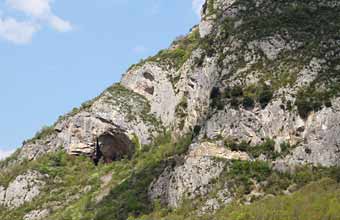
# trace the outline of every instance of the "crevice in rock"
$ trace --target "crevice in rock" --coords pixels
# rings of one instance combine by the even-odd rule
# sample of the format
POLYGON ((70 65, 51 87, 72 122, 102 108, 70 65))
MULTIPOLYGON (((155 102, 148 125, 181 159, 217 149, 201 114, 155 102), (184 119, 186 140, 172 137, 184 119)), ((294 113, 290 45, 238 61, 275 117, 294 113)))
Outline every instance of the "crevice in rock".
POLYGON ((154 81, 154 77, 151 73, 147 72, 144 72, 143 75, 143 77, 151 81, 154 81))

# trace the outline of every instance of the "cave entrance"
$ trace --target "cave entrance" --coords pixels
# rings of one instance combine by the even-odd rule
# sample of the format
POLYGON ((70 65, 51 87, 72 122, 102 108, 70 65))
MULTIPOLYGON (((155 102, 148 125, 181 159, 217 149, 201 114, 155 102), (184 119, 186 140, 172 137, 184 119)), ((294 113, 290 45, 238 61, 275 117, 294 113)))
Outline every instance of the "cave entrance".
POLYGON ((101 158, 103 158, 104 163, 110 163, 114 161, 122 159, 124 157, 131 157, 134 151, 135 147, 131 140, 130 139, 125 133, 119 132, 114 132, 108 131, 98 136, 96 146, 96 151, 94 157, 94 161, 97 165, 101 158))

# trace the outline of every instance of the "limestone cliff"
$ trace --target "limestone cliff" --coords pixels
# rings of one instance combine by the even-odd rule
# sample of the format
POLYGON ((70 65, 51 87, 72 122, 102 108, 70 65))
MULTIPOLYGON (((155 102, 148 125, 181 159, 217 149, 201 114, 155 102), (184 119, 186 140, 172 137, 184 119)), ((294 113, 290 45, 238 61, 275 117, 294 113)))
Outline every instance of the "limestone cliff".
MULTIPOLYGON (((152 212, 152 208, 139 204, 130 208, 129 203, 118 204, 117 198, 126 198, 118 191, 131 190, 147 170, 148 176, 137 194, 144 196, 137 201, 180 209, 185 200, 201 199, 193 213, 200 216, 217 210, 234 201, 245 204, 272 194, 268 192, 273 177, 287 179, 288 184, 275 193, 292 193, 297 184, 291 174, 303 167, 329 169, 340 166, 340 1, 332 0, 288 1, 260 0, 206 0, 202 10, 202 21, 190 30, 189 34, 174 41, 169 48, 132 66, 123 76, 121 82, 105 90, 101 95, 61 118, 51 127, 43 130, 34 138, 25 142, 13 158, 3 165, 5 170, 22 163, 39 160, 47 155, 64 151, 72 155, 92 156, 96 149, 96 138, 108 131, 117 138, 128 137, 137 149, 133 159, 114 162, 113 169, 124 170, 111 172, 117 179, 111 179, 95 189, 82 191, 64 204, 57 203, 60 209, 54 210, 50 206, 30 208, 25 219, 38 219, 28 216, 38 216, 42 212, 44 217, 50 215, 59 220, 62 207, 77 207, 89 216, 71 218, 74 219, 122 219, 152 212), (80 199, 85 194, 90 200, 88 206, 97 211, 94 214, 74 202, 80 199), (191 135, 186 150, 177 149, 185 135, 191 135), (170 136, 171 141, 159 144, 159 137, 164 137, 164 133, 170 136), (247 170, 242 175, 247 175, 247 181, 238 179, 238 172, 243 169, 247 170), (113 200, 115 209, 110 212, 109 205, 113 200), (167 151, 158 146, 168 146, 167 151), (245 189, 240 190, 240 181, 245 189), (166 152, 158 153, 160 148, 166 152)), ((18 207, 36 197, 38 189, 33 188, 32 196, 22 199, 23 194, 32 192, 8 193, 12 186, 24 179, 28 176, 22 173, 6 187, 0 187, 0 203, 7 207, 18 207)), ((103 176, 109 167, 99 172, 103 176)), ((43 187, 45 182, 38 186, 43 187)))

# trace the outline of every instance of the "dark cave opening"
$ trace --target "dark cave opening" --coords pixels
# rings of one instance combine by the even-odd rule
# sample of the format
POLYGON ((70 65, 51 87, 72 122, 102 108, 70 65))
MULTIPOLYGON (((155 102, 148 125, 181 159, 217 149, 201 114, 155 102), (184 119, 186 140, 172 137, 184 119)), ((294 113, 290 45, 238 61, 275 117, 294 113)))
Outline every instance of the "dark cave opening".
POLYGON ((95 152, 93 156, 93 159, 96 165, 98 164, 101 159, 105 163, 111 163, 111 162, 119 160, 125 157, 131 158, 134 152, 135 148, 134 144, 133 143, 127 135, 121 132, 106 132, 97 137, 96 143, 96 147, 95 152))

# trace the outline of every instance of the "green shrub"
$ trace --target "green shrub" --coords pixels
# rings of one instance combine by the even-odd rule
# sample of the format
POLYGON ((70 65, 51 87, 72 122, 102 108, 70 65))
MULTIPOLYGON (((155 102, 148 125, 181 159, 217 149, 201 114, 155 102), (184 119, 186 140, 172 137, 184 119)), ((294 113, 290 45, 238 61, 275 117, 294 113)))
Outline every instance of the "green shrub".
MULTIPOLYGON (((224 142, 225 147, 226 147, 234 151, 241 151, 246 152, 251 156, 254 158, 258 158, 261 154, 265 155, 268 159, 272 159, 272 160, 277 158, 280 156, 284 156, 275 151, 275 141, 271 139, 267 138, 263 143, 256 145, 252 146, 248 143, 245 141, 241 141, 240 143, 236 143, 235 141, 227 139, 224 142)), ((284 155, 286 155, 286 151, 285 153, 284 155)))
POLYGON ((41 140, 55 133, 55 131, 54 126, 44 126, 41 130, 37 132, 33 138, 26 141, 26 142, 30 143, 28 142, 34 142, 38 140, 41 140))
POLYGON ((223 97, 229 100, 230 103, 233 108, 238 108, 241 103, 245 109, 253 109, 257 101, 260 104, 262 108, 265 108, 269 102, 270 102, 273 97, 273 92, 272 88, 264 84, 259 83, 261 84, 257 85, 253 84, 248 86, 244 88, 239 85, 237 85, 231 88, 229 87, 225 88, 224 94, 223 97))
POLYGON ((254 100, 250 97, 249 96, 245 96, 247 97, 244 97, 243 102, 242 104, 245 109, 250 109, 254 108, 255 104, 254 100))
POLYGON ((273 96, 273 92, 271 88, 272 87, 266 86, 268 85, 263 85, 260 91, 258 96, 258 100, 262 108, 265 108, 271 100, 273 96))
POLYGON ((187 114, 188 102, 186 98, 183 98, 180 102, 176 107, 175 111, 176 115, 177 116, 181 118, 186 117, 187 114))
POLYGON ((318 90, 317 88, 313 87, 309 87, 300 90, 297 95, 295 103, 297 107, 299 115, 302 117, 300 118, 306 119, 311 112, 315 111, 319 111, 322 107, 323 106, 331 106, 330 98, 330 94, 326 91, 318 90))
POLYGON ((200 40, 200 36, 198 30, 195 30, 187 36, 181 37, 177 40, 173 42, 173 48, 169 49, 162 50, 156 55, 147 59, 142 61, 141 63, 136 65, 142 65, 143 63, 151 61, 152 62, 160 62, 173 65, 173 67, 177 70, 188 60, 192 53, 192 51, 196 49, 199 45, 200 40))
POLYGON ((296 147, 297 146, 293 146, 288 142, 282 142, 280 145, 281 152, 280 154, 281 156, 285 156, 288 155, 291 150, 292 149, 296 147))
POLYGON ((237 85, 238 86, 235 86, 231 89, 230 94, 231 97, 239 97, 243 96, 243 90, 241 86, 237 85))
POLYGON ((245 141, 241 141, 241 143, 239 143, 239 144, 232 140, 226 139, 224 142, 225 147, 230 149, 234 151, 240 151, 245 152, 250 149, 248 148, 250 147, 248 143, 245 141))
POLYGON ((263 143, 255 146, 251 148, 250 149, 251 155, 254 157, 258 157, 262 154, 263 154, 271 159, 275 159, 276 158, 275 145, 275 141, 271 139, 266 139, 263 143))
POLYGON ((255 180, 259 182, 263 181, 270 175, 271 171, 270 167, 269 167, 268 163, 261 161, 233 161, 229 167, 228 166, 227 173, 223 175, 227 175, 229 179, 233 180, 236 184, 236 186, 240 186, 241 185, 245 187, 245 193, 249 193, 253 184, 251 180, 255 180))

